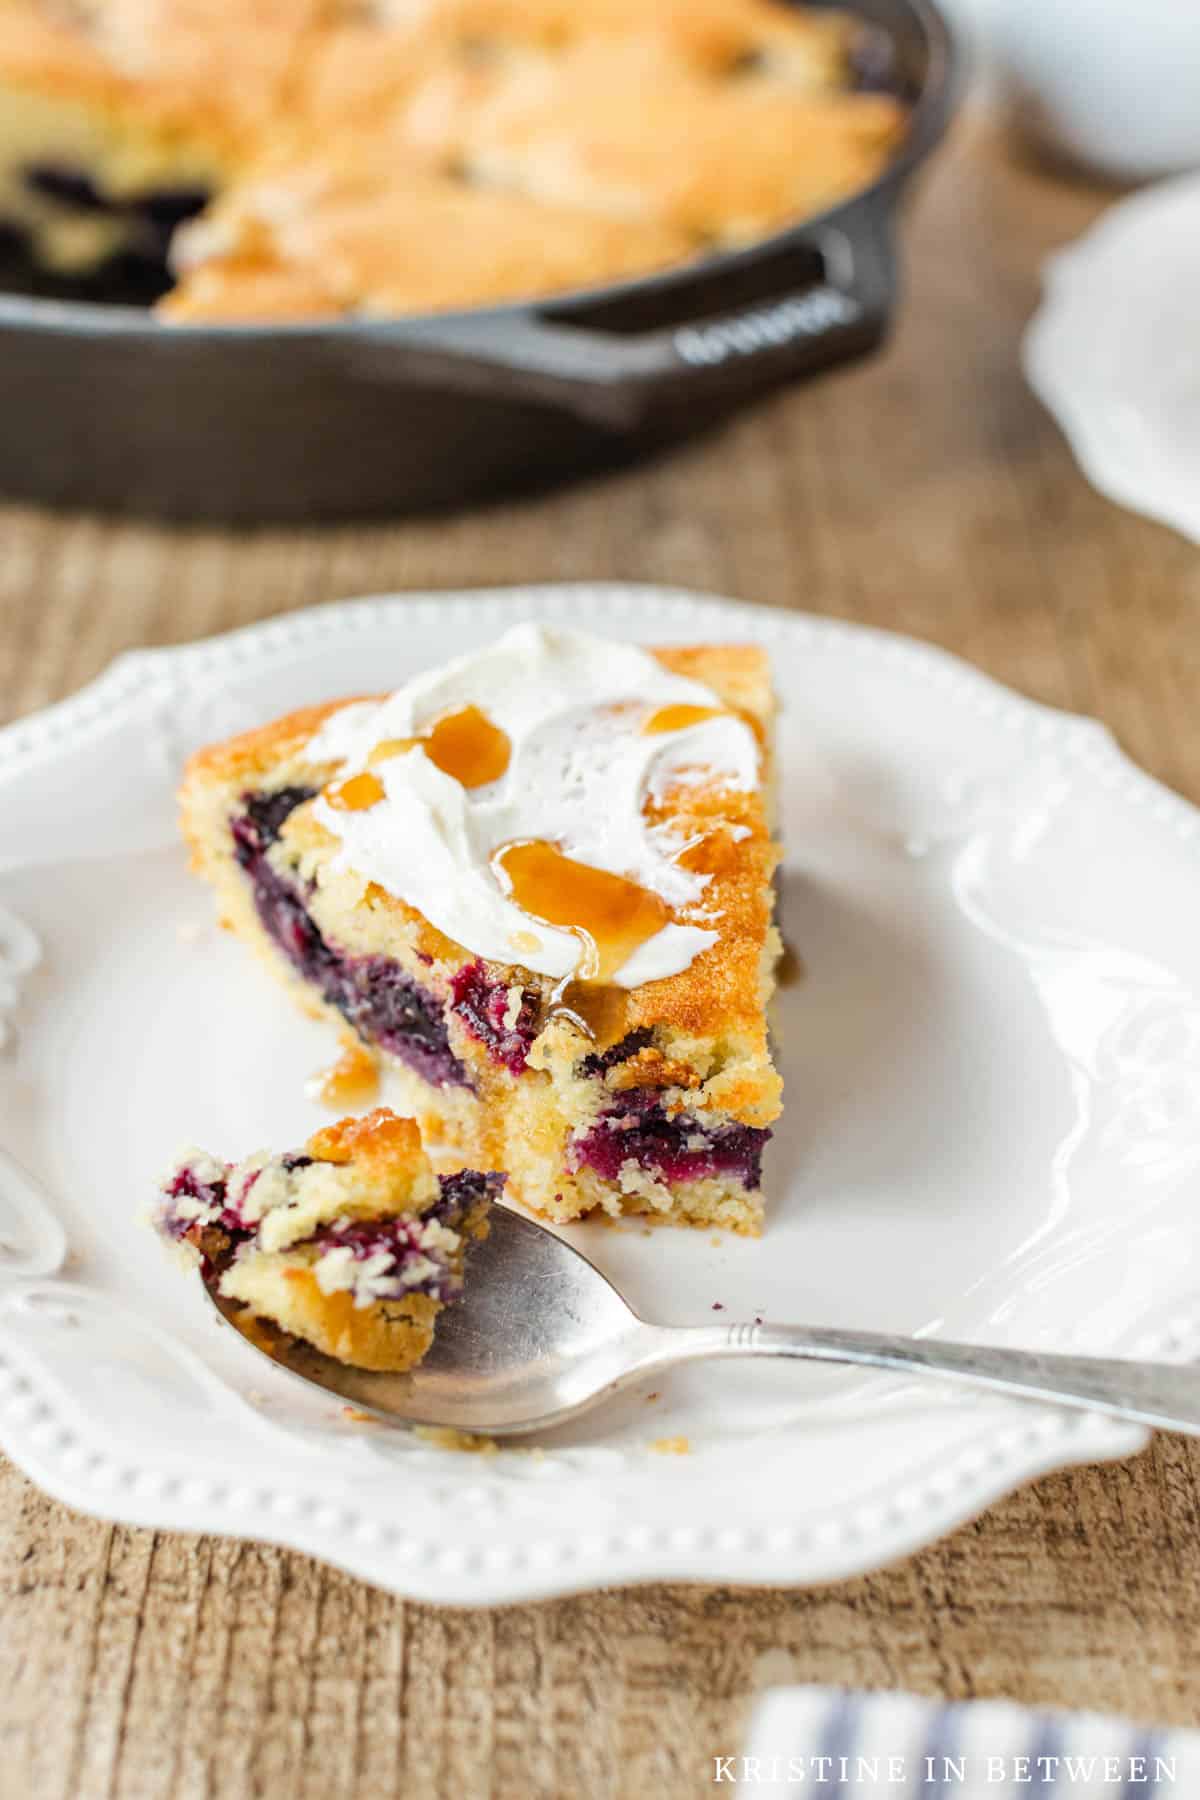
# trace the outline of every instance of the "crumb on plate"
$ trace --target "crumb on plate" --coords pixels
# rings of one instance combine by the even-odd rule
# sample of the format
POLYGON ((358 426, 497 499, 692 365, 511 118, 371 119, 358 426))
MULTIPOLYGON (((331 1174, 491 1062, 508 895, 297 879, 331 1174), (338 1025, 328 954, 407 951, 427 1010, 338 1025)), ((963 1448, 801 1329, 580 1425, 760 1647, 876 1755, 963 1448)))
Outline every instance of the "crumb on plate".
POLYGON ((438 1448, 466 1454, 495 1455, 499 1448, 495 1439, 484 1435, 464 1432, 451 1427, 415 1426, 414 1434, 438 1448))

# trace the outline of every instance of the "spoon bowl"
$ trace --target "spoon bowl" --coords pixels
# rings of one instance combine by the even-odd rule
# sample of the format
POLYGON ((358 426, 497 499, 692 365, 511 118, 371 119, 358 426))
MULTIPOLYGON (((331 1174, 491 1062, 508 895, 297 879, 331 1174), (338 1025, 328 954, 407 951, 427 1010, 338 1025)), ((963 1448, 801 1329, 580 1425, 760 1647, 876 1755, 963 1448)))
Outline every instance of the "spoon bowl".
POLYGON ((1062 1355, 798 1325, 729 1323, 661 1327, 638 1318, 608 1279, 571 1245, 525 1215, 499 1204, 491 1211, 489 1236, 468 1248, 465 1296, 440 1315, 432 1349, 417 1368, 405 1374, 366 1371, 323 1355, 298 1339, 249 1337, 242 1330, 238 1306, 205 1288, 222 1319, 288 1373, 389 1424, 434 1427, 499 1438, 542 1432, 576 1416, 630 1385, 685 1363, 710 1357, 770 1356, 868 1366, 911 1374, 937 1375, 1021 1397, 1095 1410, 1144 1424, 1200 1435, 1200 1373, 1192 1366, 1062 1355))
MULTIPOLYGON (((531 1432, 563 1421, 651 1368, 655 1329, 636 1318, 612 1284, 585 1258, 548 1229, 505 1207, 493 1206, 488 1236, 468 1247, 465 1297, 439 1314, 433 1345, 417 1369, 404 1374, 369 1371, 338 1362, 296 1338, 248 1341, 290 1373, 319 1386, 357 1408, 394 1423, 419 1424, 498 1436, 531 1432)), ((239 1306, 206 1289, 224 1321, 239 1330, 239 1306)))

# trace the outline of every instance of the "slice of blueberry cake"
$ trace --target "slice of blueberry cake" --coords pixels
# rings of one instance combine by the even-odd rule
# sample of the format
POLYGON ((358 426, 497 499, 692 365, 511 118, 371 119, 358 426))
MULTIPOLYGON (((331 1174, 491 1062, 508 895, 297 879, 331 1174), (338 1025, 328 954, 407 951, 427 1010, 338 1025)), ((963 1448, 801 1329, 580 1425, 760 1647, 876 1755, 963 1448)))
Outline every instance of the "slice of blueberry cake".
POLYGON ((404 1109, 472 1166, 504 1169, 516 1199, 559 1222, 598 1208, 756 1233, 761 1224, 760 1157, 780 1105, 780 1080, 769 1059, 766 1017, 779 941, 770 919, 777 852, 769 833, 771 689, 765 653, 747 644, 645 649, 530 623, 380 699, 348 701, 298 712, 195 756, 182 786, 183 825, 198 869, 216 888, 224 922, 263 953, 305 1007, 350 1030, 387 1065, 404 1109))
POLYGON ((362 1119, 348 1118, 315 1134, 301 1150, 279 1155, 260 1152, 232 1165, 199 1150, 188 1150, 172 1165, 161 1186, 156 1222, 168 1241, 184 1249, 213 1289, 244 1307, 246 1320, 303 1339, 337 1360, 375 1370, 404 1371, 419 1362, 431 1345, 437 1314, 462 1291, 464 1244, 486 1232, 488 1207, 503 1187, 503 1176, 468 1171, 435 1176, 414 1122, 381 1108, 362 1119))

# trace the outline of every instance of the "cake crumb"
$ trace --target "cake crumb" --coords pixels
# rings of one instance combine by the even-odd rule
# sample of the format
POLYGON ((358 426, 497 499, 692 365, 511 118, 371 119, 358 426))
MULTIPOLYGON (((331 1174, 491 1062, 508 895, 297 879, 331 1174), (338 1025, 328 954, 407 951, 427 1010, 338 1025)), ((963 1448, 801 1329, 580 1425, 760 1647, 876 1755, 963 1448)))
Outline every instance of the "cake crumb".
POLYGON ((780 952, 775 965, 775 977, 777 988, 786 989, 796 986, 805 978, 806 972, 804 961, 793 947, 785 940, 781 940, 780 952))
POLYGON ((646 1403, 650 1403, 658 1400, 661 1397, 659 1391, 654 1391, 645 1396, 646 1403))
POLYGON ((451 1427, 415 1426, 414 1434, 438 1448, 455 1452, 488 1456, 497 1454, 498 1446, 495 1439, 482 1435, 464 1432, 451 1427))
POLYGON ((652 1441, 648 1447, 655 1453, 667 1455, 689 1455, 691 1450, 690 1440, 685 1436, 661 1437, 652 1441))
POLYGON ((505 1030, 510 1032, 515 1030, 519 1022, 524 1004, 524 990, 519 984, 510 987, 507 991, 507 1003, 503 1018, 503 1025, 505 1030))
POLYGON ((725 1310, 723 1303, 719 1302, 713 1302, 711 1310, 716 1311, 720 1311, 725 1310))

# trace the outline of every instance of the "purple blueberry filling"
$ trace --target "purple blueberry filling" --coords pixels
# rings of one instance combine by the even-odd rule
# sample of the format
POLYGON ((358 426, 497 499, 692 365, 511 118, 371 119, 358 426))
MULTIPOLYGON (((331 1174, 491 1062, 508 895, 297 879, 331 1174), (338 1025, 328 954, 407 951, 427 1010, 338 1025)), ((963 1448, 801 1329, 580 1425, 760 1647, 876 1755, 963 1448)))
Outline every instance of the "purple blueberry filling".
POLYGON ((312 796, 313 790, 296 787, 243 797, 244 811, 231 822, 236 858, 252 883, 257 913, 264 928, 301 976, 344 1016, 360 1037, 399 1057, 433 1086, 470 1086, 466 1073, 451 1049, 440 1002, 394 962, 382 956, 353 957, 330 945, 308 912, 297 886, 273 868, 266 855, 290 813, 312 796))
MULTIPOLYGON (((166 1234, 176 1240, 187 1238, 196 1226, 222 1234, 227 1238, 241 1240, 252 1234, 255 1227, 246 1222, 241 1207, 261 1174, 261 1170, 250 1171, 235 1202, 229 1198, 227 1175, 210 1181, 203 1180, 191 1165, 184 1165, 163 1193, 160 1220, 166 1234), (195 1202, 206 1210, 198 1220, 194 1207, 181 1207, 179 1202, 195 1202)), ((284 1167, 299 1167, 311 1162, 311 1158, 302 1157, 294 1159, 284 1158, 284 1167)), ((204 1244, 198 1244, 204 1253, 209 1254, 204 1244)))
POLYGON ((22 171, 22 179, 27 189, 77 211, 104 212, 112 209, 89 177, 80 169, 54 164, 30 164, 22 171))
POLYGON ((604 1051, 593 1053, 584 1058, 579 1066, 579 1074, 602 1079, 609 1070, 626 1062, 653 1043, 653 1031, 651 1027, 639 1027, 604 1051))
POLYGON ((898 60, 896 44, 888 33, 877 27, 863 26, 858 33, 849 57, 853 89, 859 92, 897 94, 904 85, 898 60))
POLYGON ((442 1302, 455 1298, 462 1288, 462 1273, 451 1265, 437 1248, 422 1247, 421 1238, 425 1227, 432 1221, 454 1230, 460 1229, 469 1210, 478 1202, 497 1198, 504 1184, 504 1176, 464 1172, 440 1179, 441 1194, 438 1200, 425 1214, 415 1217, 338 1222, 305 1241, 322 1255, 349 1248, 356 1263, 383 1256, 391 1263, 372 1279, 370 1292, 377 1299, 399 1298, 407 1294, 422 1293, 442 1302), (413 1264, 427 1260, 435 1265, 432 1271, 419 1273, 417 1280, 411 1279, 413 1264))
POLYGON ((129 207, 139 218, 159 232, 168 235, 187 219, 194 217, 208 204, 210 194, 200 187, 181 186, 173 188, 156 189, 136 198, 129 207))
POLYGON ((537 1033, 540 1010, 538 996, 532 990, 523 990, 517 1017, 509 1024, 509 988, 490 979, 482 962, 477 960, 458 970, 451 981, 451 1009, 461 1017, 473 1035, 486 1046, 494 1059, 505 1066, 515 1077, 524 1070, 530 1047, 537 1033))
POLYGON ((573 1139, 569 1153, 572 1168, 591 1168, 604 1179, 617 1182, 623 1164, 630 1160, 668 1184, 716 1177, 737 1178, 748 1191, 759 1188, 761 1155, 770 1131, 737 1123, 708 1125, 693 1115, 668 1116, 657 1093, 649 1090, 635 1090, 615 1098, 613 1106, 585 1133, 573 1139))
MULTIPOLYGON (((244 811, 233 823, 233 834, 239 851, 262 854, 278 840, 284 824, 293 811, 317 794, 317 788, 294 785, 270 791, 244 795, 242 801, 244 811)), ((246 866, 241 854, 238 860, 246 866)))
POLYGON ((335 1252, 349 1250, 356 1265, 375 1260, 372 1270, 363 1272, 368 1285, 360 1290, 358 1280, 342 1284, 372 1300, 392 1300, 419 1293, 444 1303, 461 1292, 462 1279, 439 1251, 422 1249, 420 1239, 423 1221, 415 1219, 396 1219, 384 1221, 367 1221, 332 1227, 308 1240, 321 1258, 335 1252), (419 1273, 413 1267, 422 1264, 419 1273))
POLYGON ((193 1201, 206 1208, 212 1222, 224 1231, 237 1232, 244 1230, 239 1216, 226 1210, 226 1181, 222 1179, 209 1182, 202 1181, 190 1166, 184 1166, 163 1193, 163 1202, 160 1218, 163 1230, 175 1241, 184 1239, 196 1223, 194 1215, 181 1215, 176 1202, 193 1201))
POLYGON ((127 243, 87 270, 67 273, 43 266, 35 260, 30 233, 13 221, 0 218, 0 289, 39 298, 127 305, 150 306, 173 286, 167 270, 162 240, 149 230, 139 236, 138 243, 127 243))
MULTIPOLYGON (((374 1271, 370 1290, 374 1298, 395 1298, 403 1294, 420 1292, 445 1302, 461 1289, 461 1276, 437 1248, 424 1248, 420 1241, 424 1227, 431 1221, 459 1231, 474 1206, 498 1198, 505 1184, 503 1175, 463 1171, 439 1177, 440 1197, 423 1215, 377 1220, 345 1220, 322 1228, 295 1248, 313 1247, 322 1255, 349 1248, 356 1263, 382 1254, 389 1260, 374 1271), (406 1278, 419 1258, 435 1265, 415 1280, 406 1278)), ((164 1191, 160 1215, 161 1228, 174 1242, 189 1241, 201 1253, 203 1278, 210 1283, 219 1277, 241 1248, 255 1237, 256 1225, 245 1223, 239 1212, 226 1206, 226 1180, 203 1181, 186 1165, 164 1191), (204 1220, 178 1210, 179 1200, 197 1202, 209 1210, 204 1220)), ((284 1167, 294 1169, 310 1165, 313 1158, 299 1154, 281 1158, 284 1167)))
POLYGON ((501 1173, 484 1173, 471 1170, 463 1170, 439 1176, 440 1198, 428 1215, 455 1228, 470 1209, 483 1200, 499 1200, 507 1177, 501 1173))
POLYGON ((208 202, 209 193, 198 186, 155 189, 127 198, 106 195, 83 169, 73 165, 49 162, 28 164, 22 171, 22 179, 27 189, 74 211, 99 213, 132 220, 149 227, 157 234, 166 236, 185 220, 198 214, 208 202))
POLYGON ((451 1049, 444 1017, 439 1001, 391 960, 380 956, 360 959, 341 958, 337 979, 326 987, 326 997, 341 1010, 360 1035, 402 1059, 433 1086, 471 1086, 465 1070, 451 1049))

